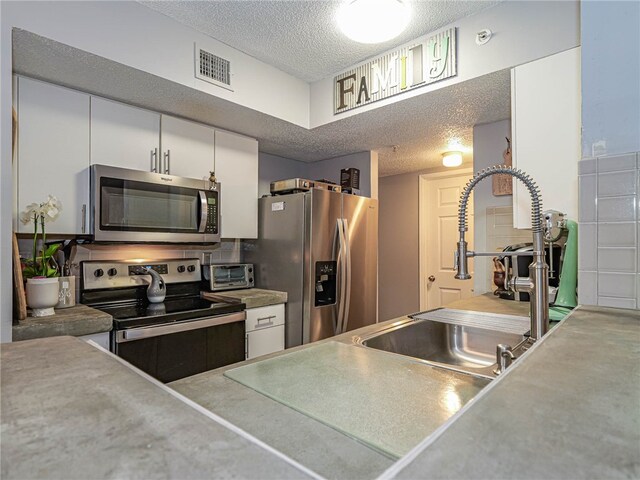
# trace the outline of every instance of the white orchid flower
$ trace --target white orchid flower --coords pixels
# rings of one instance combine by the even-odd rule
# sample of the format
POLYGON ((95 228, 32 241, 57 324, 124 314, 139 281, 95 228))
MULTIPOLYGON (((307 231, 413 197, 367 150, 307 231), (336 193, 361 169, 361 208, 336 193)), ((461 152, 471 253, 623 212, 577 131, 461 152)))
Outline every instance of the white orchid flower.
POLYGON ((62 209, 61 203, 55 196, 49 195, 47 201, 40 206, 42 207, 41 214, 45 222, 54 221, 57 219, 62 209))
POLYGON ((40 204, 34 203, 30 203, 26 208, 20 215, 20 221, 24 224, 30 223, 30 222, 34 221, 34 216, 39 217, 41 213, 41 209, 40 204))
POLYGON ((42 203, 30 203, 20 215, 20 221, 24 224, 26 224, 34 221, 34 217, 39 220, 43 219, 46 223, 54 221, 57 219, 62 209, 62 204, 55 196, 49 195, 46 201, 42 203))

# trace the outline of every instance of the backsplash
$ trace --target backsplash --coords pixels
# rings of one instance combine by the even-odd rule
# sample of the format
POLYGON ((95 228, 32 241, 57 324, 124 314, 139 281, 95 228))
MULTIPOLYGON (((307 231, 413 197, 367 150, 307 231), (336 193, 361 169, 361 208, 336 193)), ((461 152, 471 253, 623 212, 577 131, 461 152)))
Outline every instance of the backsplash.
POLYGON ((583 304, 634 309, 640 307, 640 260, 638 256, 640 232, 639 202, 640 198, 640 153, 627 154, 586 159, 579 162, 579 278, 578 289, 579 303, 583 304))
MULTIPOLYGON (((521 243, 532 243, 532 235, 530 230, 516 229, 513 226, 513 210, 512 206, 501 206, 499 207, 488 207, 486 210, 486 246, 488 252, 498 252, 503 251, 506 246, 521 243)), ((484 259, 480 260, 487 262, 486 291, 493 291, 497 288, 493 285, 493 266, 490 260, 484 259)))
MULTIPOLYGON (((202 263, 214 262, 227 263, 241 262, 240 240, 224 240, 218 244, 210 246, 184 245, 176 244, 177 245, 115 244, 94 244, 78 245, 70 258, 71 275, 80 276, 80 262, 90 260, 166 259, 187 258, 199 258, 202 263)), ((28 239, 19 239, 19 247, 21 258, 31 257, 32 240, 28 239)), ((76 281, 77 294, 80 287, 80 282, 76 281)))

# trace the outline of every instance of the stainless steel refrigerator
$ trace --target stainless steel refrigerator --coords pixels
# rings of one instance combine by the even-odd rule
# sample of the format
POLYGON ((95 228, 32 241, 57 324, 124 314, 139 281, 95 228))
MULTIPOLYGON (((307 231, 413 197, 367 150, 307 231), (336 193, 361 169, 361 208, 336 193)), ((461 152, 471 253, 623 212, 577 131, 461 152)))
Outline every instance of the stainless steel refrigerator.
POLYGON ((259 203, 259 239, 245 249, 245 259, 255 264, 256 287, 287 292, 285 342, 287 348, 325 338, 377 322, 377 301, 378 209, 377 200, 318 189, 313 189, 307 192, 260 198, 259 203))

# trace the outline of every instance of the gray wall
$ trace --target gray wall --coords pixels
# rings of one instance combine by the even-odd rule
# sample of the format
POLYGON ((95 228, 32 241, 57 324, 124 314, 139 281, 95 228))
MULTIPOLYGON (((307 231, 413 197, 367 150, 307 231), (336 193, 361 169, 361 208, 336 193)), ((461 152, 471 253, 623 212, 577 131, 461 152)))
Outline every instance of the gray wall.
POLYGON ((582 35, 582 97, 583 159, 579 164, 579 302, 583 304, 635 308, 640 307, 640 261, 638 257, 640 232, 638 205, 640 185, 639 155, 640 145, 640 2, 581 2, 582 35))
POLYGON ((419 311, 420 306, 419 279, 419 240, 418 219, 419 197, 419 174, 406 174, 379 178, 379 322, 419 311))
POLYGON ((261 197, 270 193, 270 183, 277 180, 300 177, 304 177, 306 173, 307 164, 302 162, 269 154, 261 152, 259 154, 259 182, 258 195, 261 197))
POLYGON ((340 170, 344 168, 354 167, 360 169, 360 185, 361 195, 371 197, 372 189, 372 182, 377 182, 377 172, 372 172, 372 163, 371 152, 367 151, 340 157, 333 158, 308 164, 307 176, 311 179, 326 179, 334 182, 340 184, 340 170))
POLYGON ((377 153, 367 151, 340 157, 333 158, 311 163, 307 163, 260 152, 259 157, 259 196, 269 194, 270 181, 299 177, 315 180, 326 179, 340 184, 340 169, 354 167, 360 169, 360 185, 361 195, 377 199, 377 153))
MULTIPOLYGON (((506 142, 505 137, 511 138, 511 128, 510 119, 487 124, 475 125, 473 131, 473 171, 477 172, 487 167, 503 163, 503 153, 506 148, 506 142)), ((492 182, 490 178, 482 181, 474 188, 474 251, 487 251, 486 211, 488 207, 507 206, 512 206, 512 195, 494 196, 492 192, 492 182)), ((489 259, 479 258, 474 262, 474 291, 476 295, 488 291, 486 279, 489 271, 493 270, 489 259)))

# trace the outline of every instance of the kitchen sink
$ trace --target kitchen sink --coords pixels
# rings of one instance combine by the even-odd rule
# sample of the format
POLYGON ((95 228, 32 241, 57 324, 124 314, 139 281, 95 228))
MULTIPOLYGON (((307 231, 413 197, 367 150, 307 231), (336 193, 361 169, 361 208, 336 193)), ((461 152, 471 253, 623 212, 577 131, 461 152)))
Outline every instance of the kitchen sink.
POLYGON ((355 342, 363 346, 415 358, 431 365, 480 376, 494 378, 493 370, 496 365, 496 348, 498 344, 507 344, 513 347, 524 339, 523 335, 466 325, 462 325, 430 320, 410 320, 405 322, 397 323, 382 331, 363 337, 356 337, 355 342))

